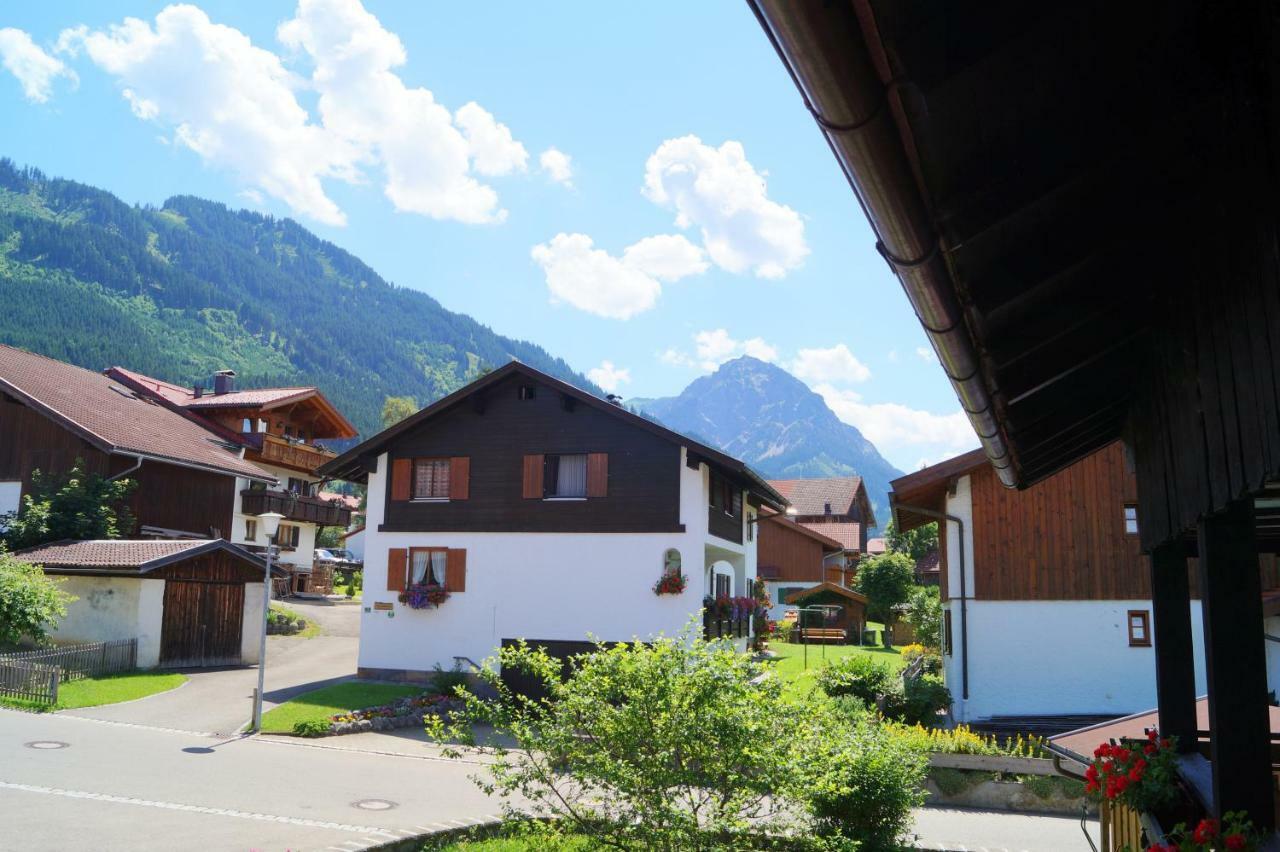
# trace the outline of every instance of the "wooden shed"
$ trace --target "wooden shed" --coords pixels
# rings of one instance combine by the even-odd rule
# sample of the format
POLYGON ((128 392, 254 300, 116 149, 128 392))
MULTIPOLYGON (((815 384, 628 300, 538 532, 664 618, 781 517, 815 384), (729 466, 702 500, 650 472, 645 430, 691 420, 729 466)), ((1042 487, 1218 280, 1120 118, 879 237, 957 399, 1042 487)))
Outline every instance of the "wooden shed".
MULTIPOLYGON (((42 566, 46 574, 63 578, 62 589, 76 596, 53 637, 60 642, 90 642, 137 638, 140 668, 162 667, 177 668, 257 663, 262 616, 261 586, 266 563, 254 555, 221 539, 207 540, 116 540, 60 541, 16 552, 14 558, 42 566)), ((285 573, 276 567, 272 572, 281 577, 285 573)))
POLYGON ((852 644, 860 644, 863 630, 867 621, 867 599, 864 595, 832 582, 823 583, 793 594, 786 599, 786 604, 800 608, 799 624, 803 633, 795 635, 797 639, 836 641, 852 644))

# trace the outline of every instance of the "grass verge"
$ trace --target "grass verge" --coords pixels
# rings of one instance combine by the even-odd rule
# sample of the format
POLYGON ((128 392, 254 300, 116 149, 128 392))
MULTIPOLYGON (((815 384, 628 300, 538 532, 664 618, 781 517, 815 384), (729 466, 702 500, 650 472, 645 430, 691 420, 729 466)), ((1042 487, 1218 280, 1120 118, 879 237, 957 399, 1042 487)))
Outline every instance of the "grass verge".
POLYGON ((23 699, 0 696, 0 705, 19 709, 43 711, 81 708, 111 704, 134 700, 176 688, 187 681, 187 676, 179 673, 140 671, 105 677, 72 681, 58 685, 58 703, 53 706, 23 699))
POLYGON ((768 647, 776 656, 771 664, 772 670, 784 683, 784 695, 803 700, 816 688, 816 675, 825 664, 848 657, 857 656, 869 656, 896 671, 904 666, 899 649, 868 646, 859 646, 824 644, 809 644, 808 649, 808 664, 805 668, 805 645, 773 642, 768 647))
POLYGON ((312 638, 321 634, 321 630, 317 621, 279 603, 271 602, 271 610, 293 619, 306 621, 307 625, 303 630, 292 634, 274 634, 297 638, 312 638))
POLYGON ((266 733, 292 733, 296 724, 305 721, 325 721, 336 714, 385 704, 400 698, 420 694, 425 690, 420 686, 416 686, 349 682, 330 686, 304 693, 265 713, 263 717, 262 730, 266 733))

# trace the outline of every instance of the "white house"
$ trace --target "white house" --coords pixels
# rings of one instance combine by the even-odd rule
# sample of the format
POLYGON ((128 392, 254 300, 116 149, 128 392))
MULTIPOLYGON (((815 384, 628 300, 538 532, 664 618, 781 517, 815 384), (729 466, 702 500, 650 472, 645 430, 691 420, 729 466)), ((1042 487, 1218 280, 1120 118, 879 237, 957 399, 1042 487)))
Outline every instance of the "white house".
MULTIPOLYGON (((1120 444, 1116 442, 1023 491, 1002 487, 981 451, 965 454, 893 481, 891 499, 895 524, 903 532, 937 520, 940 532, 944 675, 953 697, 955 720, 969 722, 1009 716, 1034 717, 1069 715, 1117 716, 1147 710, 1156 704, 1149 559, 1140 551, 1135 481, 1120 444)), ((1200 601, 1195 595, 1191 603, 1196 694, 1206 691, 1200 601)), ((1270 559, 1262 566, 1265 588, 1276 588, 1274 564, 1270 559)), ((1190 560, 1190 583, 1196 589, 1195 562, 1190 560)))
MULTIPOLYGON (((588 638, 619 642, 678 633, 695 620, 700 631, 704 598, 750 596, 756 576, 755 521, 759 506, 782 510, 786 501, 741 462, 536 370, 513 362, 448 396, 323 466, 321 474, 367 483, 364 592, 359 669, 362 676, 416 679, 439 667, 482 662, 509 640, 525 639, 561 654, 587 648, 588 638), (449 595, 437 606, 413 608, 411 595, 443 585, 449 595), (667 573, 683 576, 687 586, 678 594, 655 594, 655 586, 667 573)), ((741 647, 748 642, 742 624, 729 628, 741 647)))

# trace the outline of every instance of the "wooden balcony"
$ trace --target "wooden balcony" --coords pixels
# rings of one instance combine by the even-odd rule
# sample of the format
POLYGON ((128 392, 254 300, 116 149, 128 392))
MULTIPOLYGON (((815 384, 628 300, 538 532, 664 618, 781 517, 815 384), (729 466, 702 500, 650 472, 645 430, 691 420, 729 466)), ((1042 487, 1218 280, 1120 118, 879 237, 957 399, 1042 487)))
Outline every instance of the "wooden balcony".
POLYGON ((286 520, 311 523, 324 526, 349 527, 351 518, 351 510, 340 502, 332 502, 316 497, 297 495, 282 491, 255 489, 246 489, 241 492, 243 514, 258 515, 268 512, 282 513, 286 520))
POLYGON ((292 441, 282 437, 264 433, 245 436, 250 442, 251 447, 248 453, 249 460, 255 460, 312 474, 323 464, 335 458, 337 454, 331 451, 292 441))
POLYGON ((709 641, 721 638, 744 638, 750 636, 751 626, 751 621, 750 617, 735 619, 727 617, 717 617, 704 612, 704 638, 709 641))

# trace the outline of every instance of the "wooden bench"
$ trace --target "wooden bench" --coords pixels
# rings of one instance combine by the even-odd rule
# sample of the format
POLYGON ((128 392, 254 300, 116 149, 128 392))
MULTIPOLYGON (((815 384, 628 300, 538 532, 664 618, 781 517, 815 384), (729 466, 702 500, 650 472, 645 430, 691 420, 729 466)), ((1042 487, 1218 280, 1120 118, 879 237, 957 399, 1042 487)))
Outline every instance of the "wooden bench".
POLYGON ((846 641, 847 635, 845 630, 838 628, 803 628, 801 631, 801 639, 812 641, 829 641, 842 643, 846 641))

